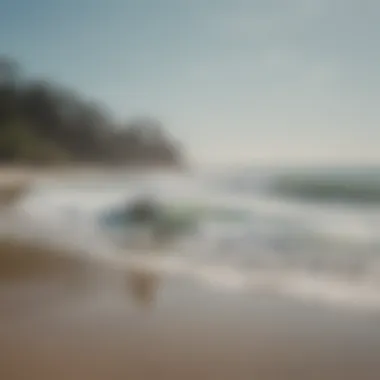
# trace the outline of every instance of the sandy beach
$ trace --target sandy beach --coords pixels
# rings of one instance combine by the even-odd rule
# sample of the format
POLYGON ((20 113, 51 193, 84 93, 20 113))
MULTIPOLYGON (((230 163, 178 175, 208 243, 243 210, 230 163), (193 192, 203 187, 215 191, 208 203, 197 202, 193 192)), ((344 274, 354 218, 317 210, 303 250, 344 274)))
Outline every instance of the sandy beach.
MULTIPOLYGON (((131 379, 136 380, 179 379, 306 380, 325 380, 378 379, 380 375, 380 318, 376 312, 342 308, 265 294, 229 291, 207 286, 190 278, 130 267, 112 267, 104 263, 95 263, 79 257, 75 258, 44 248, 24 243, 4 241, 0 245, 0 379, 13 380, 76 380, 131 379)), ((23 181, 32 177, 10 171, 5 180, 23 181)))
POLYGON ((108 268, 102 265, 56 256, 40 248, 31 249, 19 244, 3 243, 0 250, 0 378, 12 380, 25 379, 212 379, 378 379, 380 368, 380 320, 377 314, 341 310, 279 297, 221 292, 184 278, 140 270, 108 268))

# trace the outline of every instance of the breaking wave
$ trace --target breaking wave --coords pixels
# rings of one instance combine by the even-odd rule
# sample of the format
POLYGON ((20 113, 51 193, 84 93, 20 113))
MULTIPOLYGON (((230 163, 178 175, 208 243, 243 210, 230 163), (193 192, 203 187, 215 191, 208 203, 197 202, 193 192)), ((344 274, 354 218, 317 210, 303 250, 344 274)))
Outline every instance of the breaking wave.
MULTIPOLYGON (((249 196, 242 196, 237 192, 230 194, 198 178, 176 179, 153 179, 147 186, 158 196, 167 201, 194 202, 201 205, 242 210, 251 216, 247 220, 228 223, 218 220, 208 220, 202 217, 197 233, 185 236, 160 249, 147 248, 141 251, 127 245, 121 246, 115 237, 120 231, 108 232, 99 222, 101 216, 111 208, 121 206, 139 192, 142 184, 138 181, 130 181, 124 176, 97 179, 92 182, 40 184, 11 212, 0 218, 0 228, 3 238, 51 247, 51 252, 59 252, 59 256, 73 257, 102 263, 122 270, 134 266, 148 267, 158 273, 183 276, 187 276, 220 291, 261 292, 321 301, 336 305, 365 308, 369 307, 380 308, 380 242, 378 232, 380 213, 376 208, 359 208, 344 207, 316 206, 311 202, 288 202, 272 196, 271 192, 252 191, 249 196)), ((311 192, 310 187, 316 180, 293 174, 286 177, 277 176, 277 194, 294 193, 283 188, 294 189, 294 183, 309 183, 303 186, 305 193, 311 192)), ((341 200, 341 193, 351 194, 345 199, 374 198, 368 195, 362 181, 359 187, 356 181, 348 191, 342 181, 339 190, 330 191, 330 199, 334 196, 341 200)), ((34 256, 39 263, 49 262, 47 251, 43 254, 28 253, 23 263, 22 254, 17 261, 6 261, 9 265, 32 266, 36 264, 34 256)), ((367 181, 366 186, 376 186, 367 181)), ((125 237, 125 230, 121 229, 121 233, 125 237)), ((325 183, 332 182, 324 177, 325 183)))
POLYGON ((348 202, 366 204, 380 204, 380 178, 378 175, 371 178, 362 178, 359 176, 355 177, 335 176, 289 175, 275 179, 271 189, 273 194, 283 197, 295 198, 314 201, 337 202, 348 202))

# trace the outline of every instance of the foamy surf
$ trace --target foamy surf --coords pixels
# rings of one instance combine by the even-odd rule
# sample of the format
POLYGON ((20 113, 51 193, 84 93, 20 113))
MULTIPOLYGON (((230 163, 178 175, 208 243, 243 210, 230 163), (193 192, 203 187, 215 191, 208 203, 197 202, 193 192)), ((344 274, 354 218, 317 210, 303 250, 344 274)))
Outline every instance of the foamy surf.
POLYGON ((202 183, 198 185, 197 180, 178 181, 174 179, 157 181, 157 195, 167 200, 196 201, 215 205, 219 204, 242 207, 252 212, 254 223, 247 225, 232 225, 217 223, 204 223, 197 235, 160 249, 134 249, 127 246, 121 249, 98 223, 98 216, 109 207, 123 203, 154 182, 145 182, 143 186, 137 181, 115 177, 104 185, 105 180, 100 180, 73 182, 39 183, 24 200, 0 219, 0 230, 4 238, 11 238, 36 244, 44 244, 52 248, 59 247, 60 254, 75 255, 82 260, 99 263, 123 272, 131 268, 148 269, 162 275, 178 276, 196 281, 217 291, 262 293, 320 302, 334 306, 349 307, 363 310, 380 308, 380 283, 377 279, 380 265, 375 229, 376 225, 367 222, 378 216, 372 212, 369 219, 365 219, 367 214, 345 209, 325 209, 309 205, 293 205, 281 201, 256 198, 252 200, 220 193, 202 183))

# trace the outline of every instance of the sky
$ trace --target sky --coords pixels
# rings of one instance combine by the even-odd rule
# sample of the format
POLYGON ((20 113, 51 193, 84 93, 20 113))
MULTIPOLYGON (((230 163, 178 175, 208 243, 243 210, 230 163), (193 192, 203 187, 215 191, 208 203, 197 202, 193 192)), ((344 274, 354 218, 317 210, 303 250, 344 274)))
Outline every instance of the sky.
POLYGON ((0 0, 0 52, 15 58, 29 75, 52 79, 104 103, 121 120, 141 115, 150 115, 160 120, 175 138, 185 146, 191 159, 200 163, 373 163, 380 164, 380 107, 376 107, 380 97, 380 2, 376 0, 77 0, 0 0))

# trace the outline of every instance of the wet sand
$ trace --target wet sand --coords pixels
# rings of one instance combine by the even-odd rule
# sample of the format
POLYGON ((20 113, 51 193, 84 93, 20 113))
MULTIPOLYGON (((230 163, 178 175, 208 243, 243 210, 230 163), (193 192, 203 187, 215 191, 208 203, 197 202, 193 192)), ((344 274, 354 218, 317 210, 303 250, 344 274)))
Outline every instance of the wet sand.
POLYGON ((107 265, 61 256, 38 247, 32 248, 19 244, 1 243, 0 248, 0 379, 56 380, 151 379, 219 379, 297 380, 380 379, 380 317, 375 313, 335 308, 278 297, 245 293, 228 292, 173 275, 163 275, 151 271, 128 268, 111 269, 107 265))

